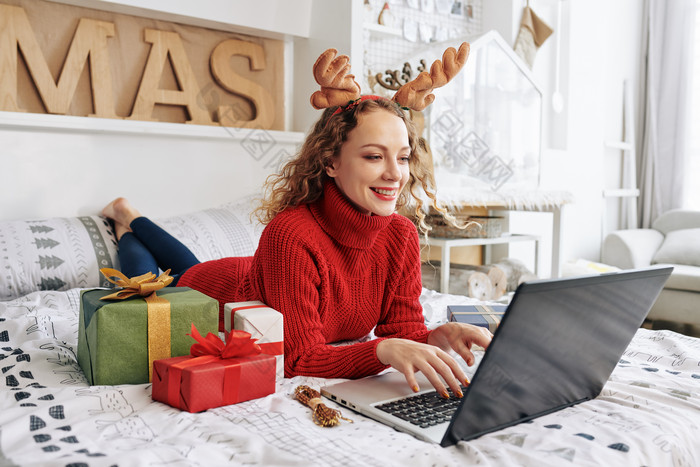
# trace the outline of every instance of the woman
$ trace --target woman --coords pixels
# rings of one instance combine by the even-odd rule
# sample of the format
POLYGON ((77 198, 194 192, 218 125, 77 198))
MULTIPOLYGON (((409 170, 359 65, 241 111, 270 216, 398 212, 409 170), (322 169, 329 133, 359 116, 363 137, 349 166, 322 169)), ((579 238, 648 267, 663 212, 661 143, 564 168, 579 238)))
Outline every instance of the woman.
POLYGON ((146 254, 141 250, 150 250, 162 269, 171 268, 178 276, 177 285, 194 288, 224 303, 259 299, 284 315, 285 353, 285 377, 301 375, 335 378, 357 378, 378 373, 390 366, 403 373, 411 389, 419 391, 414 372, 422 371, 439 393, 448 398, 445 383, 461 398, 460 386, 468 384, 466 375, 448 352, 453 349, 471 366, 474 362, 471 346, 488 346, 492 335, 484 328, 458 323, 446 323, 431 331, 426 328, 419 299, 421 292, 421 266, 417 228, 409 219, 395 212, 414 196, 417 216, 422 220, 421 200, 413 191, 420 185, 438 207, 432 194, 428 156, 418 149, 414 126, 397 103, 377 96, 364 96, 345 106, 327 108, 312 130, 296 158, 289 162, 279 175, 267 181, 268 196, 256 213, 266 225, 253 258, 228 258, 200 263, 185 250, 173 265, 168 249, 178 247, 156 238, 168 237, 121 198, 108 205, 102 213, 114 221, 119 241, 123 272, 130 250, 136 258, 146 254), (374 330, 375 340, 360 340, 374 330), (354 341, 349 345, 332 345, 341 341, 354 341), (144 249, 131 248, 141 240, 144 249), (122 261, 123 242, 128 250, 122 261), (158 243, 154 252, 149 243, 158 243))

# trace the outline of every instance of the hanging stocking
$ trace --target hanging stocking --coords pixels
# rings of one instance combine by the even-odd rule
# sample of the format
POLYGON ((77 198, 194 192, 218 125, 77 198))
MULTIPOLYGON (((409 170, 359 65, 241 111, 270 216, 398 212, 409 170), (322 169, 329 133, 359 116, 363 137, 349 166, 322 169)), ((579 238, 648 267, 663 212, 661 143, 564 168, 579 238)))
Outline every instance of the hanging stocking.
POLYGON ((538 17, 528 5, 524 9, 519 32, 514 47, 515 53, 520 56, 532 69, 536 52, 544 42, 554 31, 543 21, 538 17))

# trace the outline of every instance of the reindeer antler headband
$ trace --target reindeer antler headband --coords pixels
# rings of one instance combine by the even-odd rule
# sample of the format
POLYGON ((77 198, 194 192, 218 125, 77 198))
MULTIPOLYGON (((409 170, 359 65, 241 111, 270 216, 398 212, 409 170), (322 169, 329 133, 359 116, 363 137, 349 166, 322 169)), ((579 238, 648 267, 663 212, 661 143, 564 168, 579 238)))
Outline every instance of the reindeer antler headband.
MULTIPOLYGON (((471 48, 467 42, 463 42, 457 51, 452 46, 444 52, 441 60, 436 60, 432 65, 430 71, 423 71, 413 80, 400 87, 394 95, 392 100, 401 106, 418 111, 422 111, 435 100, 433 90, 444 85, 457 75, 466 62, 471 48)), ((328 49, 322 53, 314 65, 313 72, 316 82, 321 86, 320 90, 313 93, 311 97, 311 105, 316 109, 340 106, 357 101, 361 98, 361 89, 350 72, 349 58, 345 55, 337 56, 337 49, 328 49)), ((363 96, 367 98, 377 99, 377 96, 363 96)), ((339 108, 336 113, 343 109, 339 108)))

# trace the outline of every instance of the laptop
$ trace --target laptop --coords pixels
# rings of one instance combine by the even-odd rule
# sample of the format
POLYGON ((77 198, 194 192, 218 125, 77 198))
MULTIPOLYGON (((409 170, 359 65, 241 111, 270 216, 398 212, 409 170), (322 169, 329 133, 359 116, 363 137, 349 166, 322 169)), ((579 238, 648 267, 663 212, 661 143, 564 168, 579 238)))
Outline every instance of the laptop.
POLYGON ((660 266, 598 275, 525 282, 518 287, 493 338, 461 399, 450 397, 452 407, 441 408, 437 405, 444 401, 421 373, 417 374, 421 392, 413 394, 402 373, 392 370, 375 376, 343 382, 322 387, 322 395, 357 412, 424 440, 447 446, 551 413, 598 396, 613 370, 661 291, 673 268, 660 266), (410 421, 413 404, 424 398, 430 407, 418 409, 419 420, 410 421))

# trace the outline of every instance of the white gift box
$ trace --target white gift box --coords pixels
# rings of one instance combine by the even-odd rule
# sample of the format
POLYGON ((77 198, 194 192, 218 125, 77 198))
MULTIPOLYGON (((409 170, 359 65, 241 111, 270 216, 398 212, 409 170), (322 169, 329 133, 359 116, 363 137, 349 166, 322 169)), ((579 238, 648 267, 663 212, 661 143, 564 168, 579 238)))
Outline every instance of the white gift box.
POLYGON ((284 378, 284 361, 283 318, 282 314, 259 301, 250 301, 224 304, 224 324, 227 331, 234 329, 248 332, 261 348, 263 353, 276 356, 277 361, 276 370, 276 376, 278 381, 284 378))

